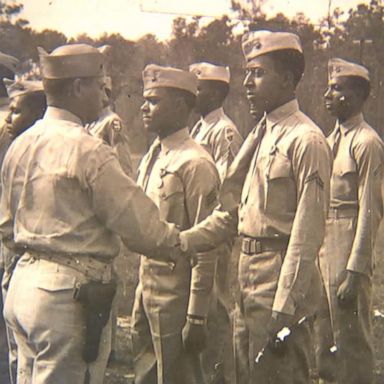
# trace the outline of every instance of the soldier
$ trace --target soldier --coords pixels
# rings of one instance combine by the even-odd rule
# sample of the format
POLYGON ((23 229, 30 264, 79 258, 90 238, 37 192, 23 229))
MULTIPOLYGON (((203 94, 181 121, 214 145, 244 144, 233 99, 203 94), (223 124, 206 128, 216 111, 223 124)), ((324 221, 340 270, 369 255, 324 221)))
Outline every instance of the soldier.
POLYGON ((195 227, 181 233, 181 248, 187 251, 201 251, 210 249, 238 231, 243 240, 239 264, 240 303, 235 315, 235 355, 237 383, 309 383, 309 349, 310 342, 307 319, 313 314, 320 289, 320 277, 316 262, 318 253, 323 240, 326 213, 328 208, 328 197, 331 166, 331 153, 321 130, 300 110, 294 93, 304 71, 304 59, 299 38, 296 34, 282 32, 256 31, 245 35, 242 42, 246 63, 246 76, 244 82, 251 111, 256 115, 263 111, 265 115, 248 136, 228 171, 220 192, 220 208, 211 216, 195 227), (284 340, 283 348, 276 348, 277 333, 286 326, 291 334, 284 340))
MULTIPOLYGON (((186 259, 176 265, 147 259, 145 252, 141 257, 140 278, 136 293, 132 317, 132 337, 134 354, 135 384, 197 384, 203 382, 199 355, 206 345, 206 318, 208 313, 210 297, 213 286, 216 261, 216 253, 212 252, 205 255, 198 255, 194 266, 186 259)), ((209 154, 188 135, 187 121, 194 106, 197 84, 196 75, 178 69, 153 65, 148 65, 143 72, 144 92, 145 101, 141 108, 146 129, 159 135, 139 166, 138 182, 159 207, 162 218, 177 225, 182 229, 190 228, 210 214, 217 203, 219 184, 219 177, 215 166, 209 154)))
POLYGON ((374 367, 371 320, 373 256, 373 250, 379 224, 383 214, 383 205, 381 188, 382 172, 384 157, 383 143, 374 129, 365 122, 362 112, 364 104, 370 94, 370 82, 368 70, 360 65, 337 58, 329 60, 329 83, 324 98, 326 108, 337 120, 335 128, 327 139, 335 155, 331 182, 330 209, 326 225, 326 232, 323 246, 320 255, 320 266, 328 297, 334 337, 337 349, 337 374, 339 383, 360 384, 371 384, 373 380, 374 367))
MULTIPOLYGON (((13 81, 6 79, 4 80, 10 100, 9 112, 6 121, 6 130, 9 137, 13 140, 31 126, 42 117, 46 109, 46 100, 41 81, 20 81, 13 81)), ((3 296, 5 302, 6 293, 13 270, 20 255, 15 253, 6 247, 2 247, 1 252, 4 262, 4 275, 2 280, 3 296)), ((12 333, 7 331, 9 354, 9 362, 11 382, 16 384, 17 366, 17 347, 12 333)))
POLYGON ((54 384, 102 383, 110 347, 109 311, 115 288, 110 282, 112 260, 119 253, 120 237, 129 248, 154 257, 173 254, 178 241, 178 230, 172 225, 160 221, 158 208, 123 171, 113 150, 99 139, 88 134, 84 125, 96 120, 101 111, 104 88, 103 56, 97 49, 85 44, 59 46, 50 55, 41 50, 40 58, 48 107, 43 119, 17 138, 6 154, 2 171, 3 190, 1 201, 0 231, 5 246, 23 253, 15 269, 10 283, 4 312, 7 324, 15 334, 18 350, 18 382, 54 384))
MULTIPOLYGON (((0 167, 2 163, 6 152, 11 142, 11 139, 8 134, 6 128, 5 120, 9 112, 9 105, 10 101, 7 92, 4 79, 14 79, 18 60, 14 57, 0 52, 0 167)), ((2 316, 0 316, 0 383, 9 384, 8 365, 8 351, 6 330, 6 326, 2 316)), ((0 255, 0 281, 2 280, 4 272, 4 264, 3 255, 0 255)), ((3 313, 3 299, 1 294, 0 297, 0 313, 3 313)))
MULTIPOLYGON (((197 75, 198 83, 195 110, 201 117, 191 131, 191 136, 210 153, 216 165, 221 181, 223 180, 229 166, 239 150, 243 140, 235 125, 229 117, 224 113, 223 104, 229 92, 230 72, 228 67, 219 66, 203 62, 190 65, 189 70, 197 75)), ((209 383, 214 377, 228 383, 232 383, 231 376, 233 369, 231 362, 226 359, 227 351, 231 344, 231 336, 230 315, 232 302, 229 284, 229 271, 231 251, 231 246, 223 245, 218 251, 218 262, 215 278, 215 293, 216 299, 212 301, 208 321, 208 328, 209 332, 208 347, 203 354, 203 367, 209 383)))

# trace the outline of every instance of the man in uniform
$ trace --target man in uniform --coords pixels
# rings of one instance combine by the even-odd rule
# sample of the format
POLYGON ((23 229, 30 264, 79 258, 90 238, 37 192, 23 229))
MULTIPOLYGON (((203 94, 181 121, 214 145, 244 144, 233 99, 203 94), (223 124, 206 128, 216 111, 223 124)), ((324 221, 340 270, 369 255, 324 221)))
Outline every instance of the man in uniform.
MULTIPOLYGON (((5 127, 9 137, 13 140, 34 124, 38 120, 42 118, 46 109, 46 99, 41 81, 36 81, 20 80, 14 81, 6 79, 4 81, 6 85, 10 101, 10 105, 5 127)), ((20 256, 8 248, 1 245, 1 252, 4 262, 4 275, 2 280, 3 296, 5 302, 6 293, 12 273, 17 261, 20 256)), ((11 382, 16 384, 17 368, 17 347, 12 333, 8 328, 7 332, 9 352, 9 363, 11 382)), ((4 379, 4 383, 9 382, 4 379)))
MULTIPOLYGON (((132 317, 132 328, 135 374, 135 384, 197 384, 203 382, 199 355, 206 345, 206 322, 213 285, 216 262, 216 252, 198 255, 193 266, 187 258, 175 265, 148 259, 145 254, 141 257, 140 274, 132 317)), ((209 215, 217 203, 217 198, 220 181, 215 165, 209 154, 189 136, 187 122, 194 105, 198 78, 193 74, 173 68, 150 65, 144 69, 143 75, 145 103, 141 106, 145 128, 158 136, 139 166, 138 182, 159 207, 162 219, 174 223, 182 229, 188 229, 209 215)))
MULTIPOLYGON (((11 139, 6 131, 5 120, 9 112, 9 104, 10 102, 5 84, 3 79, 14 79, 16 68, 18 63, 18 59, 12 56, 0 52, 0 167, 2 163, 6 152, 11 142, 11 139)), ((5 384, 9 384, 8 365, 8 351, 6 330, 6 326, 2 316, 0 316, 0 381, 5 384)), ((0 254, 0 280, 1 282, 4 272, 4 264, 3 255, 0 254)), ((2 295, 0 295, 0 313, 3 313, 3 302, 2 295)))
POLYGON ((255 115, 264 110, 264 116, 248 136, 228 171, 220 192, 220 209, 197 226, 181 234, 181 248, 187 251, 201 251, 210 249, 238 231, 242 239, 242 250, 239 263, 239 280, 241 295, 239 307, 235 315, 235 355, 237 383, 309 383, 309 337, 307 320, 314 312, 320 287, 320 277, 316 262, 323 239, 326 213, 328 209, 329 183, 331 168, 331 153, 321 130, 305 115, 300 111, 295 95, 295 89, 304 71, 304 59, 299 38, 296 34, 282 32, 256 31, 244 35, 242 43, 246 61, 246 76, 244 82, 251 110, 255 115), (275 343, 278 332, 286 326, 291 332, 278 349, 275 343))
POLYGON ((370 82, 368 70, 360 65, 337 58, 329 60, 329 79, 328 88, 324 96, 325 106, 332 115, 337 117, 335 129, 327 139, 334 154, 334 162, 331 182, 330 209, 326 225, 324 244, 320 254, 320 266, 328 297, 336 349, 338 383, 359 384, 371 384, 373 380, 374 366, 372 336, 372 290, 373 252, 377 230, 383 214, 383 204, 381 186, 384 157, 383 143, 374 129, 365 122, 362 112, 364 104, 370 93, 370 82))
MULTIPOLYGON (((200 120, 196 123, 191 132, 191 136, 210 153, 216 165, 221 181, 224 179, 228 168, 239 150, 243 140, 235 125, 229 117, 224 113, 223 104, 229 92, 230 72, 228 67, 214 65, 209 63, 202 62, 190 65, 189 70, 196 75, 198 79, 197 94, 195 110, 200 116, 200 120)), ((232 246, 223 244, 218 251, 218 262, 215 278, 215 300, 212 300, 208 321, 208 328, 209 332, 208 347, 203 354, 203 367, 209 383, 215 378, 225 383, 232 383, 231 376, 233 369, 231 362, 227 360, 230 354, 226 352, 231 347, 231 335, 230 316, 232 300, 231 301, 229 268, 232 246)))
POLYGON ((49 54, 41 49, 40 58, 48 107, 43 119, 38 122, 15 140, 5 157, 2 174, 3 192, 1 198, 0 232, 5 246, 23 253, 12 275, 4 310, 7 323, 15 335, 18 349, 18 382, 54 384, 102 383, 110 347, 110 328, 108 324, 108 312, 114 288, 110 283, 112 259, 119 253, 120 237, 130 249, 155 257, 172 254, 178 242, 178 231, 175 226, 160 221, 158 209, 136 184, 124 174, 113 150, 99 139, 88 134, 84 126, 98 118, 101 110, 104 88, 103 56, 97 49, 85 44, 61 46, 49 54), (95 327, 90 325, 91 319, 101 332, 94 334, 95 327))

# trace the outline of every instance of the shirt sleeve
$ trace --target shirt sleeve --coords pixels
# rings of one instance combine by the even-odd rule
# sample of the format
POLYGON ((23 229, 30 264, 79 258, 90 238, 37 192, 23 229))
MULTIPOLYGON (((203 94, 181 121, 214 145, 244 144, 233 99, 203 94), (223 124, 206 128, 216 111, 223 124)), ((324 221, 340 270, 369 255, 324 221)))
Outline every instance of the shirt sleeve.
POLYGON ((356 231, 352 247, 347 266, 347 270, 372 276, 372 257, 375 237, 377 232, 380 221, 383 215, 383 205, 381 188, 382 174, 382 170, 384 158, 383 153, 383 145, 378 139, 372 138, 364 138, 354 147, 353 154, 357 164, 358 178, 358 213, 356 231))
POLYGON ((232 162, 239 150, 243 141, 242 137, 234 126, 227 125, 225 126, 220 126, 220 129, 218 129, 216 135, 214 135, 213 150, 213 156, 219 175, 221 182, 224 180, 228 168, 232 162))
POLYGON ((291 232, 289 244, 282 265, 273 306, 273 310, 287 314, 294 315, 298 303, 302 302, 309 292, 313 279, 318 272, 316 265, 316 261, 324 236, 326 215, 328 211, 331 167, 331 157, 330 150, 324 137, 315 133, 307 133, 298 142, 292 152, 292 163, 293 173, 297 188, 297 208, 291 232))
MULTIPOLYGON (((219 178, 215 166, 206 159, 200 159, 196 161, 190 162, 183 172, 184 189, 187 211, 190 225, 193 226, 210 215, 217 204, 219 185, 219 178)), ((195 258, 195 264, 192 268, 188 314, 202 316, 207 316, 208 312, 210 299, 213 287, 217 256, 217 251, 213 250, 204 254, 198 253, 195 258)))
POLYGON ((92 196, 92 208, 99 219, 111 230, 120 235, 124 243, 130 250, 147 255, 148 257, 159 258, 164 254, 173 255, 179 242, 179 232, 174 225, 161 221, 159 210, 153 202, 135 182, 124 173, 115 155, 107 146, 102 145, 103 149, 96 151, 87 165, 86 179, 92 196), (101 164, 98 159, 103 159, 101 164))

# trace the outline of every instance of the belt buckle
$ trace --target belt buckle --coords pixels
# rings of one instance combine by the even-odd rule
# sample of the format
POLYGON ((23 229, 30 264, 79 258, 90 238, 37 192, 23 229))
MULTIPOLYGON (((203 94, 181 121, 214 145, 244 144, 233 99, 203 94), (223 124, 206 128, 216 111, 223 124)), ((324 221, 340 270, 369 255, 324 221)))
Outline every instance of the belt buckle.
POLYGON ((244 253, 249 255, 250 253, 250 239, 246 238, 243 238, 243 243, 242 241, 243 245, 243 251, 244 253))

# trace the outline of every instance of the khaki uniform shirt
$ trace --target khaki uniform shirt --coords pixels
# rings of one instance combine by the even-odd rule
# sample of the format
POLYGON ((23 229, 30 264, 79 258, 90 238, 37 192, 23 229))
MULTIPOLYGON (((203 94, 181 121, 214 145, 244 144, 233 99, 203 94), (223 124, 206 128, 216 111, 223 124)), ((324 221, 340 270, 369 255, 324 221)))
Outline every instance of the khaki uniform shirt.
MULTIPOLYGON (((293 100, 271 112, 266 117, 265 135, 257 145, 246 176, 242 191, 241 202, 238 213, 238 232, 242 235, 257 238, 269 238, 290 237, 289 244, 283 261, 273 306, 273 310, 293 315, 297 305, 303 301, 311 287, 313 276, 317 273, 315 260, 323 240, 326 214, 329 204, 329 188, 331 169, 331 153, 323 133, 310 119, 299 110, 297 101, 293 100)), ((206 249, 233 234, 233 221, 237 221, 235 215, 216 210, 214 214, 195 228, 182 235, 182 241, 197 249, 206 249)), ((250 144, 247 139, 243 146, 250 144)))
POLYGON ((4 161, 2 175, 3 190, 0 207, 0 231, 4 239, 37 251, 66 253, 77 255, 87 254, 107 260, 116 256, 119 250, 119 235, 127 246, 134 251, 145 252, 150 255, 172 250, 177 241, 177 231, 173 226, 160 221, 158 209, 153 203, 131 179, 124 174, 113 150, 99 139, 88 134, 78 117, 65 110, 49 107, 42 119, 15 140, 8 151, 4 161))
POLYGON ((218 170, 221 182, 223 180, 229 167, 240 148, 243 140, 236 126, 230 118, 224 113, 223 108, 216 109, 197 122, 191 131, 191 137, 208 151, 212 157, 218 170))
MULTIPOLYGON (((162 140, 161 144, 156 140, 139 166, 138 182, 160 209, 160 215, 162 219, 175 224, 183 230, 191 227, 210 215, 217 202, 219 179, 215 166, 208 153, 190 138, 187 129, 183 129, 162 140)), ((179 310, 184 324, 187 304, 189 314, 206 316, 208 311, 210 294, 213 286, 216 258, 216 254, 212 253, 198 256, 196 265, 192 268, 187 258, 181 260, 173 267, 164 262, 151 260, 143 256, 141 260, 140 279, 144 300, 159 300, 162 314, 167 313, 176 317, 179 310)))
POLYGON ((108 107, 103 110, 101 115, 97 121, 89 125, 88 128, 89 132, 93 135, 100 138, 113 148, 116 152, 118 159, 123 170, 128 176, 132 176, 133 172, 131 156, 129 146, 129 141, 126 127, 124 126, 120 117, 108 107))
POLYGON ((341 124, 337 123, 335 128, 328 138, 329 146, 335 149, 335 154, 331 184, 331 191, 330 204, 331 208, 356 210, 357 214, 356 230, 346 269, 371 276, 373 267, 372 256, 374 242, 380 221, 383 215, 383 203, 381 189, 382 173, 384 161, 383 143, 378 134, 365 122, 362 114, 358 114, 341 124))

